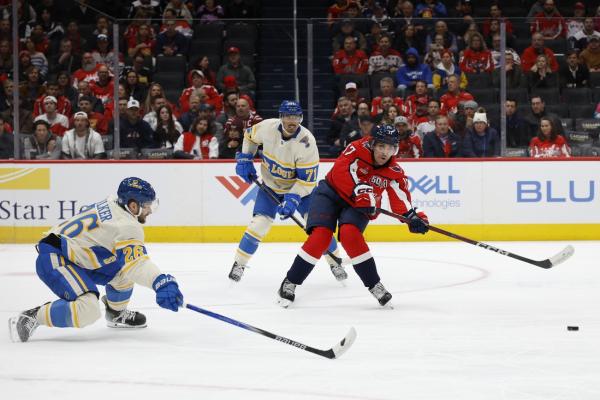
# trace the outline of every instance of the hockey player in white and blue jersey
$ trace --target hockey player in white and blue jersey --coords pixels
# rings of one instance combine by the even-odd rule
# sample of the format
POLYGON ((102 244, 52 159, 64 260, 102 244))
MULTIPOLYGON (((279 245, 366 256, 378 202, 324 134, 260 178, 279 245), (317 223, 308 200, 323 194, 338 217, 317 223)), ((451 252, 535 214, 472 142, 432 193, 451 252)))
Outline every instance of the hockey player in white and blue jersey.
POLYGON ((112 197, 92 205, 77 215, 50 229, 36 247, 39 253, 36 262, 36 274, 60 299, 25 311, 9 320, 10 337, 15 341, 26 342, 38 326, 83 328, 95 322, 100 316, 98 284, 105 286, 106 296, 101 297, 106 309, 105 315, 108 327, 123 328, 144 328, 147 320, 143 314, 126 309, 135 283, 153 289, 156 293, 156 301, 159 306, 175 311, 183 304, 183 297, 173 276, 162 273, 150 259, 146 250, 142 225, 159 204, 155 192, 149 182, 131 176, 120 183, 116 198, 112 197))
MULTIPOLYGON (((239 282, 250 259, 257 249, 260 242, 268 232, 277 213, 283 219, 289 218, 297 210, 305 217, 308 212, 312 190, 316 187, 319 162, 319 156, 315 138, 310 131, 301 125, 303 114, 301 107, 296 101, 283 100, 279 108, 279 118, 267 119, 247 129, 245 133, 241 152, 236 155, 236 172, 246 183, 252 183, 258 176, 253 164, 253 159, 259 147, 262 146, 261 176, 264 183, 280 200, 279 204, 275 203, 267 193, 259 191, 255 202, 252 219, 239 244, 229 276, 232 281, 239 282)), ((336 279, 341 281, 347 278, 347 274, 343 267, 330 256, 326 255, 326 259, 336 279)), ((337 242, 332 238, 328 251, 338 256, 337 242)))

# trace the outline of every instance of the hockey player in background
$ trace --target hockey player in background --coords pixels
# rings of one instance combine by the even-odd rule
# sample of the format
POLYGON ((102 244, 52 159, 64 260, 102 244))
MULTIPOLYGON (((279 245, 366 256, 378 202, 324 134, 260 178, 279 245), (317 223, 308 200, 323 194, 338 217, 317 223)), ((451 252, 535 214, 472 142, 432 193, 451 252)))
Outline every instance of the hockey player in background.
POLYGON ((380 281, 375 262, 364 239, 363 233, 370 220, 377 217, 376 208, 380 207, 383 191, 387 192, 392 210, 408 218, 408 227, 411 232, 425 234, 429 229, 427 216, 412 207, 407 179, 395 156, 398 150, 399 133, 393 126, 383 125, 377 127, 370 136, 351 143, 337 159, 325 179, 320 181, 314 192, 307 222, 308 239, 304 243, 282 283, 278 292, 280 305, 287 308, 295 299, 295 290, 297 285, 301 285, 313 269, 324 249, 330 241, 335 230, 339 225, 338 238, 351 259, 354 268, 363 283, 382 306, 388 305, 392 297, 380 281))
MULTIPOLYGON (((246 183, 252 183, 258 176, 253 164, 253 159, 260 145, 262 145, 262 155, 261 176, 264 183, 280 200, 280 204, 275 203, 268 194, 262 190, 258 192, 253 211, 253 216, 239 244, 229 276, 232 281, 239 282, 250 259, 257 249, 260 242, 268 232, 277 213, 283 219, 289 218, 297 209, 305 218, 310 204, 311 194, 317 182, 319 156, 315 138, 310 131, 302 126, 303 112, 299 104, 295 101, 284 100, 279 107, 279 118, 267 119, 245 130, 241 152, 236 155, 236 172, 246 183)), ((347 275, 343 267, 330 256, 325 255, 334 277, 339 281, 346 279, 347 275)), ((330 242, 323 248, 323 253, 327 250, 339 257, 336 240, 330 238, 330 242)))
POLYGON ((12 340, 26 342, 40 325, 51 327, 71 327, 82 328, 95 322, 100 316, 99 291, 96 285, 105 285, 106 294, 101 299, 107 309, 105 315, 108 327, 121 328, 146 328, 145 315, 126 309, 136 283, 153 289, 156 293, 156 301, 159 306, 175 311, 183 304, 183 297, 173 276, 162 273, 150 259, 145 248, 142 225, 158 204, 154 189, 148 182, 131 176, 120 183, 116 198, 112 196, 88 207, 79 214, 50 229, 36 247, 39 254, 36 261, 36 271, 39 277, 60 299, 25 311, 9 320, 9 328, 12 340))

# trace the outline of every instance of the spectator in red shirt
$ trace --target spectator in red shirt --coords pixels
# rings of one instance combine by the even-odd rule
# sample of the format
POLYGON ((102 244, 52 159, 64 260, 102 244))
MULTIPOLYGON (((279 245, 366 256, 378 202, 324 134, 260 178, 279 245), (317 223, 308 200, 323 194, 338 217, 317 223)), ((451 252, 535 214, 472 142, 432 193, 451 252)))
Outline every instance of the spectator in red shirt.
POLYGON ((45 94, 39 97, 35 101, 33 109, 33 116, 36 117, 46 112, 45 108, 44 101, 47 96, 51 96, 57 99, 57 112, 66 116, 70 117, 72 113, 71 102, 64 96, 60 94, 59 90, 59 86, 57 81, 51 81, 46 83, 46 89, 45 94))
POLYGON ((189 98, 191 94, 201 89, 205 95, 200 94, 201 100, 203 103, 207 103, 213 106, 217 114, 220 114, 223 108, 223 103, 222 98, 215 87, 205 83, 205 77, 202 71, 198 70, 192 70, 192 86, 189 87, 183 90, 179 100, 180 108, 181 112, 186 112, 190 109, 189 102, 189 98))
POLYGON ((331 27, 335 21, 346 9, 349 3, 349 0, 336 0, 335 4, 334 4, 328 8, 327 13, 327 17, 328 25, 331 27))
POLYGON ((404 113, 406 112, 404 104, 402 98, 395 95, 395 89, 393 79, 390 77, 385 77, 380 80, 379 84, 380 88, 380 95, 374 98, 373 99, 371 105, 371 116, 374 117, 383 112, 382 99, 385 97, 391 97, 393 100, 393 104, 397 105, 402 111, 404 113))
POLYGON ((530 156, 533 158, 567 158, 571 157, 571 151, 564 137, 558 133, 554 126, 554 122, 551 118, 543 117, 540 120, 540 127, 537 136, 532 138, 529 146, 530 156))
MULTIPOLYGON (((108 134, 108 122, 105 118, 103 114, 93 111, 93 105, 95 101, 94 97, 88 96, 82 96, 79 100, 79 111, 85 112, 88 117, 90 128, 94 130, 103 135, 108 134)), ((73 127, 73 117, 70 122, 71 127, 73 127)))
POLYGON ((422 143, 420 137, 412 132, 409 126, 409 122, 407 118, 403 116, 397 116, 394 121, 394 125, 398 132, 400 137, 400 141, 398 147, 397 157, 406 158, 418 158, 422 157, 423 153, 422 143))
POLYGON ((68 118, 64 115, 57 112, 57 99, 53 96, 46 96, 44 99, 44 103, 45 113, 38 115, 34 120, 34 122, 41 120, 46 121, 50 125, 50 129, 52 133, 58 136, 62 137, 69 128, 69 122, 68 118))
POLYGON ((544 38, 542 34, 538 33, 534 33, 532 36, 532 45, 526 48, 521 56, 521 67, 523 72, 526 73, 530 71, 532 66, 534 65, 537 59, 538 55, 544 54, 547 56, 551 70, 554 72, 558 71, 559 66, 554 53, 552 50, 544 46, 544 38))
POLYGON ((566 33, 567 31, 565 21, 561 14, 555 7, 554 0, 544 0, 543 11, 535 15, 534 21, 531 25, 531 34, 538 32, 543 35, 544 39, 551 40, 561 37, 566 37, 566 33))
POLYGON ((368 60, 366 54, 361 50, 357 50, 356 40, 352 37, 347 37, 344 41, 344 49, 336 52, 333 59, 333 68, 335 74, 365 74, 368 70, 368 60))
POLYGON ((73 73, 73 86, 77 87, 78 81, 85 81, 89 82, 98 80, 98 76, 97 74, 99 66, 93 56, 91 52, 85 52, 82 57, 82 67, 73 73))
POLYGON ((174 147, 173 158, 196 159, 211 159, 218 158, 219 154, 219 144, 215 135, 208 130, 209 126, 209 121, 205 118, 199 118, 193 123, 191 132, 184 132, 179 138, 174 147))
POLYGON ((427 82, 420 80, 415 83, 415 93, 408 96, 404 104, 406 110, 406 114, 409 118, 409 120, 419 117, 425 116, 427 112, 427 105, 432 98, 428 93, 428 87, 427 82), (420 107, 422 113, 420 116, 418 111, 420 107))
POLYGON ((494 67, 491 53, 487 48, 482 35, 478 32, 474 32, 470 36, 467 44, 467 48, 464 50, 460 65, 461 70, 466 73, 489 73, 493 71, 494 67))
POLYGON ((447 82, 448 89, 446 93, 440 97, 441 107, 441 114, 448 115, 448 114, 453 115, 457 113, 458 105, 461 102, 472 100, 475 98, 469 93, 460 89, 460 78, 456 75, 452 75, 448 77, 447 82))
POLYGON ((103 104, 111 102, 114 96, 114 81, 111 77, 108 67, 105 65, 99 65, 97 72, 98 80, 90 82, 90 87, 91 91, 95 97, 101 100, 103 104))
POLYGON ((141 24, 135 33, 133 33, 126 37, 128 50, 127 51, 130 58, 134 58, 135 56, 140 55, 145 58, 152 58, 155 48, 156 42, 154 38, 154 34, 152 29, 149 25, 141 24))

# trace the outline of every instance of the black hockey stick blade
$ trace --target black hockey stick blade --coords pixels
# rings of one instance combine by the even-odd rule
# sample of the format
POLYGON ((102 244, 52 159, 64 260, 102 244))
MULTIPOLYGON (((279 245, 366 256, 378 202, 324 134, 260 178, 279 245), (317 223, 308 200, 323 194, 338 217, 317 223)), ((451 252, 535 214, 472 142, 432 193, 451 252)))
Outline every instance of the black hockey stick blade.
POLYGON ((356 330, 352 327, 343 339, 337 344, 330 349, 326 350, 322 350, 270 332, 231 318, 194 305, 184 302, 183 307, 191 310, 211 317, 244 329, 292 346, 329 359, 337 359, 347 351, 351 347, 355 340, 357 335, 356 330))
MULTIPOLYGON (((550 258, 539 261, 535 260, 492 246, 488 244, 453 233, 432 225, 428 225, 430 230, 449 237, 477 246, 520 261, 534 265, 541 268, 548 269, 563 262, 569 258, 574 254, 574 250, 573 246, 569 245, 559 253, 550 258)), ((402 215, 383 209, 377 207, 376 211, 388 216, 395 218, 405 223, 408 223, 408 219, 402 215)))

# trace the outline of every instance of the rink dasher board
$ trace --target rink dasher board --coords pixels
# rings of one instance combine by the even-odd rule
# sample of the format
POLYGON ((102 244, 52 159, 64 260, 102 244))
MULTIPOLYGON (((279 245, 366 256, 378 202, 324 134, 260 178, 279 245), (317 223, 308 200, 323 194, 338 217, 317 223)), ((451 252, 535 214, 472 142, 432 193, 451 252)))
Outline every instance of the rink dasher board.
MULTIPOLYGON (((258 187, 243 182, 235 173, 235 163, 226 161, 97 161, 57 162, 5 162, 0 164, 0 243, 36 242, 48 227, 65 220, 85 206, 98 201, 115 192, 120 181, 126 176, 137 176, 152 183, 161 201, 157 214, 151 216, 145 229, 147 240, 159 242, 235 242, 239 239, 249 221, 258 187)), ((401 161, 408 176, 413 204, 428 214, 431 223, 478 240, 600 240, 600 160, 587 158, 567 160, 489 159, 485 160, 421 161, 401 161)), ((382 216, 371 222, 367 232, 368 239, 373 241, 448 240, 438 234, 413 235, 391 218, 382 216)), ((266 240, 277 242, 301 241, 306 236, 293 222, 276 220, 266 240)), ((325 160, 319 166, 319 179, 323 178, 333 164, 325 160)), ((389 208, 386 199, 382 208, 389 208)))

